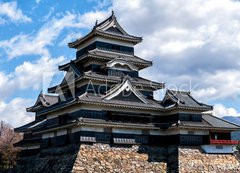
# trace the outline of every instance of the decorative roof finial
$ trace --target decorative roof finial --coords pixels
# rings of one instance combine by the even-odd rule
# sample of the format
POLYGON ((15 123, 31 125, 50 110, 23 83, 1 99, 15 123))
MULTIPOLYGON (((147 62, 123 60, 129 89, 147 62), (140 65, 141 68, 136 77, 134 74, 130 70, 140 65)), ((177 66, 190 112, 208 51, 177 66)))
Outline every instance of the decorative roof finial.
POLYGON ((98 20, 96 20, 95 25, 96 27, 98 23, 98 20))

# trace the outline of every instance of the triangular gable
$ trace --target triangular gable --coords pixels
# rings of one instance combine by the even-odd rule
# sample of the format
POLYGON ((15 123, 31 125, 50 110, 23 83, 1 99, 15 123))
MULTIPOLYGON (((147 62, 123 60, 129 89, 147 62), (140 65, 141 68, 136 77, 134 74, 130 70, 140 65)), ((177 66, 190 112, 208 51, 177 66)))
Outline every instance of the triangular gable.
POLYGON ((65 76, 62 81, 60 85, 63 85, 68 83, 68 84, 75 81, 76 78, 81 76, 81 73, 73 62, 71 62, 69 66, 66 74, 65 75, 65 76))
POLYGON ((191 92, 183 91, 167 90, 166 94, 162 102, 163 102, 163 104, 167 105, 171 102, 172 102, 176 105, 180 106, 181 107, 186 107, 199 108, 207 110, 212 110, 212 106, 204 104, 199 102, 195 99, 194 99, 190 93, 191 92))
POLYGON ((68 63, 58 67, 60 69, 58 70, 70 72, 74 72, 74 73, 78 78, 81 74, 81 71, 80 70, 76 65, 74 61, 72 61, 68 63))
POLYGON ((75 73, 76 77, 80 77, 81 76, 81 72, 80 71, 76 65, 72 60, 70 64, 70 69, 75 73))
POLYGON ((148 103, 149 103, 140 92, 135 89, 128 78, 128 76, 121 84, 117 85, 113 88, 104 96, 102 97, 106 100, 110 100, 115 98, 118 99, 123 99, 130 100, 137 99, 137 100, 147 104, 148 103), (129 93, 128 95, 123 95, 126 94, 129 93))
POLYGON ((173 92, 172 94, 170 90, 167 90, 162 102, 165 103, 165 102, 169 102, 169 101, 173 103, 177 103, 178 101, 178 100, 173 94, 173 92))
POLYGON ((42 95, 42 90, 39 94, 37 99, 33 107, 42 106, 43 106, 41 99, 42 95))
POLYGON ((111 32, 117 34, 126 35, 124 36, 129 36, 129 35, 120 25, 117 20, 115 14, 114 16, 114 12, 112 12, 112 15, 110 17, 99 24, 97 24, 94 28, 97 30, 111 32))
POLYGON ((47 107, 52 105, 58 102, 58 96, 46 95, 42 93, 42 92, 41 90, 40 94, 39 94, 37 99, 34 105, 34 106, 31 107, 36 107, 40 106, 47 107))

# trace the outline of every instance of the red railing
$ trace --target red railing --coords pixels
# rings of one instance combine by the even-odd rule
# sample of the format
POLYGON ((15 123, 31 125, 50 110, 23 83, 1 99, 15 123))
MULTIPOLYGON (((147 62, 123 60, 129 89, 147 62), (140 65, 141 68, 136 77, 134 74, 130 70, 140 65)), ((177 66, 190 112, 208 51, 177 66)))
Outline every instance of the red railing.
POLYGON ((239 144, 239 141, 235 140, 220 140, 210 139, 210 143, 213 144, 220 144, 231 145, 235 145, 239 144))

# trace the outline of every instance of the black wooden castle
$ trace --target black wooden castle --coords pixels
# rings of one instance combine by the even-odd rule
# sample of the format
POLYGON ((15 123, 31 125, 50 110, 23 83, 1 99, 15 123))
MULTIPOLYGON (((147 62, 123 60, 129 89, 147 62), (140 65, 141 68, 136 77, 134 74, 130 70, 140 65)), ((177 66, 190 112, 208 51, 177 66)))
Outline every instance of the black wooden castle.
POLYGON ((68 44, 69 47, 77 50, 76 59, 66 64, 59 66, 59 70, 67 72, 65 77, 59 85, 49 88, 47 94, 40 93, 35 104, 31 107, 26 109, 27 111, 36 113, 34 121, 30 123, 15 129, 15 131, 24 133, 24 139, 15 145, 22 148, 23 155, 32 155, 37 153, 44 148, 65 146, 66 145, 76 143, 106 143, 122 145, 131 145, 135 144, 146 145, 201 145, 206 152, 213 153, 221 146, 222 150, 218 150, 219 153, 223 153, 230 152, 231 147, 238 142, 231 140, 231 131, 239 130, 239 126, 225 121, 205 112, 212 110, 212 106, 201 103, 192 97, 191 92, 167 90, 163 100, 155 100, 153 94, 154 91, 164 88, 164 83, 154 82, 139 76, 139 71, 151 66, 152 62, 143 59, 138 57, 134 54, 134 46, 142 41, 142 38, 130 35, 119 25, 113 12, 109 18, 94 26, 90 33, 68 44))

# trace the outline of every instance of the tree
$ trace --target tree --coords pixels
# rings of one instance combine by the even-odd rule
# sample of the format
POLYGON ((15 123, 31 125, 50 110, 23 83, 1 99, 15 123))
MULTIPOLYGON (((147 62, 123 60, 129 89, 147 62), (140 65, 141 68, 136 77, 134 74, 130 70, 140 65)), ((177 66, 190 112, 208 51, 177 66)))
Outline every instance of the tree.
POLYGON ((14 132, 13 128, 8 124, 2 121, 0 121, 0 169, 5 170, 9 170, 7 169, 13 168, 16 163, 17 159, 17 155, 20 151, 19 148, 15 148, 13 144, 21 140, 22 139, 22 135, 19 134, 14 132))

